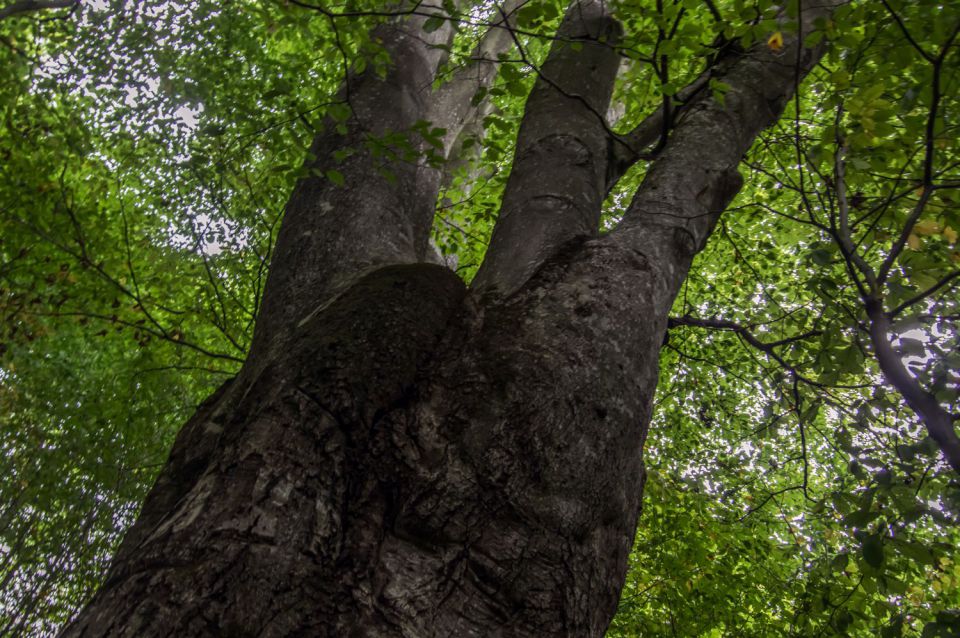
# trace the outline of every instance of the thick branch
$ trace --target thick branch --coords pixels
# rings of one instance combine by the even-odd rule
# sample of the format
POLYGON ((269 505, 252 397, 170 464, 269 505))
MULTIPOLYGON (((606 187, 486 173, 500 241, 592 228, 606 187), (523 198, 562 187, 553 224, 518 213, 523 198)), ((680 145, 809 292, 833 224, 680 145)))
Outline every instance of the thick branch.
POLYGON ((368 269, 386 264, 425 261, 432 250, 428 243, 441 174, 422 159, 413 162, 404 157, 403 149, 393 149, 383 141, 389 134, 404 134, 416 151, 424 152, 428 144, 414 127, 426 118, 429 108, 431 86, 454 29, 448 22, 428 34, 422 28, 427 16, 415 15, 380 26, 372 33, 394 60, 384 79, 372 68, 360 74, 348 73, 341 95, 352 111, 345 123, 328 117, 311 148, 312 159, 305 165, 310 175, 300 180, 287 204, 272 261, 251 350, 252 355, 287 334, 339 290, 368 269))
POLYGON ((956 472, 960 473, 960 440, 954 428, 952 415, 942 407, 936 397, 922 388, 917 379, 909 373, 900 357, 893 348, 888 336, 891 331, 889 319, 879 301, 868 300, 866 305, 870 324, 870 337, 879 366, 886 380, 903 396, 907 403, 922 420, 930 437, 937 443, 947 461, 956 472))
POLYGON ((427 119, 432 125, 447 129, 444 138, 444 153, 449 155, 462 131, 471 128, 488 113, 488 100, 473 101, 473 97, 480 91, 489 87, 495 79, 499 66, 499 57, 513 45, 512 31, 515 12, 529 0, 509 0, 500 7, 497 18, 492 21, 488 29, 471 54, 469 63, 454 72, 434 94, 427 119))
POLYGON ((779 51, 760 43, 711 73, 728 87, 722 99, 718 101, 710 91, 700 91, 688 105, 667 146, 653 163, 615 234, 623 242, 663 265, 669 288, 680 285, 694 254, 704 246, 720 214, 743 184, 736 167, 759 133, 779 118, 785 105, 795 92, 799 81, 813 68, 825 51, 827 45, 822 42, 812 47, 803 46, 803 39, 812 32, 814 21, 828 16, 843 0, 828 0, 815 7, 804 4, 797 32, 789 36, 779 51))
POLYGON ((578 0, 571 5, 527 103, 519 134, 514 162, 488 252, 474 282, 476 289, 494 289, 506 296, 521 286, 540 265, 564 243, 577 236, 594 236, 597 232, 601 204, 606 191, 606 176, 608 164, 608 128, 602 116, 607 110, 619 64, 619 55, 611 45, 620 37, 620 26, 609 14, 604 2, 597 0, 578 0))
MULTIPOLYGON (((625 135, 618 136, 612 148, 613 154, 612 164, 608 178, 608 190, 613 187, 616 183, 633 164, 642 159, 653 159, 648 150, 660 139, 665 125, 664 119, 665 111, 664 105, 661 105, 625 135)), ((708 85, 711 74, 708 69, 676 94, 673 100, 674 104, 671 120, 677 117, 684 111, 684 105, 708 85)))

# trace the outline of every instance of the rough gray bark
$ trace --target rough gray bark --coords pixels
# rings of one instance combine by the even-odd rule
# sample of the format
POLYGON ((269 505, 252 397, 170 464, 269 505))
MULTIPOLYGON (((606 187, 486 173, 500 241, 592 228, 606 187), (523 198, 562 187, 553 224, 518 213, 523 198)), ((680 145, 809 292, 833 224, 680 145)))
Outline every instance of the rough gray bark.
POLYGON ((429 33, 421 31, 426 16, 416 15, 404 21, 386 23, 374 33, 395 62, 382 80, 372 68, 359 75, 348 73, 340 98, 353 109, 344 133, 338 132, 336 123, 328 119, 312 145, 306 166, 315 174, 299 181, 287 205, 264 293, 250 354, 251 360, 266 355, 270 348, 282 348, 296 326, 335 292, 341 290, 357 274, 385 264, 426 262, 431 250, 428 241, 441 173, 422 159, 412 161, 387 155, 394 150, 381 141, 387 133, 404 133, 413 149, 422 153, 428 145, 411 127, 427 117, 430 106, 430 87, 445 53, 438 45, 448 44, 453 31, 449 22, 429 33), (325 177, 330 170, 343 175, 343 186, 325 177))
POLYGON ((558 32, 558 38, 538 74, 538 79, 527 101, 517 141, 514 161, 486 258, 472 284, 479 290, 491 289, 506 296, 518 289, 556 248, 574 237, 597 235, 601 205, 606 192, 610 135, 605 120, 620 60, 615 46, 620 34, 620 26, 610 16, 605 2, 583 0, 575 10, 568 13, 558 32))
MULTIPOLYGON (((759 130, 774 120, 796 84, 822 53, 788 44, 779 56, 758 46, 721 69, 730 88, 723 106, 704 93, 681 121, 617 231, 597 239, 595 226, 609 168, 597 154, 599 127, 590 113, 541 83, 527 112, 543 109, 564 134, 588 126, 591 131, 555 141, 531 120, 508 191, 521 203, 499 222, 496 232, 540 233, 534 255, 509 236, 492 246, 485 291, 469 291, 445 268, 421 263, 438 178, 418 166, 400 167, 397 184, 380 183, 363 155, 342 165, 347 187, 304 180, 290 200, 251 357, 240 375, 207 401, 182 430, 161 475, 114 559, 107 581, 64 636, 600 636, 614 614, 637 518, 644 478, 642 450, 658 375, 657 362, 668 312, 693 256, 703 245, 724 206, 740 186, 736 164, 759 130), (554 161, 569 179, 556 187, 560 233, 554 236, 538 202, 524 203, 520 190, 539 163, 554 161), (560 146, 546 155, 536 150, 543 142, 560 146), (565 191, 569 182, 588 193, 565 191)), ((363 119, 382 114, 385 127, 405 127, 427 100, 420 88, 435 62, 401 29, 393 53, 412 58, 384 82, 361 78, 351 89, 359 131, 382 125, 363 119)), ((605 47, 588 42, 581 54, 603 71, 584 85, 587 103, 603 113, 611 79, 605 47)), ((596 24, 611 34, 600 2, 575 2, 563 27, 596 40, 596 24)), ((315 146, 321 166, 337 145, 355 143, 353 134, 320 136, 315 146)))

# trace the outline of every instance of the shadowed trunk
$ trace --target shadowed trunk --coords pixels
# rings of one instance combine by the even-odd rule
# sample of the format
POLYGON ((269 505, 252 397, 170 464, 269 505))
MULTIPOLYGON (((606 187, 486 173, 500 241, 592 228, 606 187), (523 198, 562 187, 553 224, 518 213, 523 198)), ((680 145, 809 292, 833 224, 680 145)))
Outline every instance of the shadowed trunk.
MULTIPOLYGON (((579 87, 540 81, 531 98, 500 221, 479 288, 469 292, 450 270, 422 262, 440 176, 426 166, 397 164, 385 181, 368 153, 356 153, 342 167, 344 187, 312 177, 300 183, 289 202, 250 358, 241 373, 206 402, 180 432, 167 465, 117 554, 105 584, 64 636, 601 636, 615 611, 638 515, 643 482, 642 450, 658 375, 658 355, 670 307, 695 255, 741 183, 735 167, 759 131, 776 119, 799 78, 814 65, 823 49, 803 49, 790 37, 780 53, 759 46, 715 69, 728 88, 723 105, 704 90, 692 100, 618 230, 598 238, 596 225, 613 158, 602 120, 617 64, 610 45, 619 30, 601 1, 575 1, 543 72, 578 78, 579 87), (561 170, 565 178, 545 192, 530 193, 536 169, 561 170), (553 137, 534 121, 545 112, 555 121, 553 137), (570 100, 572 90, 589 92, 584 102, 570 100), (584 64, 601 70, 584 79, 584 64)), ((326 171, 333 152, 380 128, 408 128, 428 110, 439 56, 429 42, 410 36, 420 23, 414 20, 384 28, 385 45, 399 63, 385 79, 361 76, 350 89, 355 115, 346 134, 322 133, 314 146, 326 171)))

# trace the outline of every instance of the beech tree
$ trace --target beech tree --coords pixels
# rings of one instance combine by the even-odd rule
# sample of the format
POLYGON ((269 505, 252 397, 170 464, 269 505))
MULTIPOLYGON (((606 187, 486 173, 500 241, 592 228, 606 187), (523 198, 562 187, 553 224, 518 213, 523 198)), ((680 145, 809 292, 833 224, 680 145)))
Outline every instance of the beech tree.
POLYGON ((952 635, 960 622, 960 569, 953 560, 959 469, 957 353, 957 45, 960 11, 927 3, 680 1, 290 2, 267 4, 14 2, 0 13, 4 51, 3 216, 3 459, 11 479, 3 514, 5 632, 88 636, 218 635, 425 636, 767 635, 952 635), (634 542, 646 482, 654 496, 634 542), (651 472, 643 464, 647 439, 657 460, 651 472))

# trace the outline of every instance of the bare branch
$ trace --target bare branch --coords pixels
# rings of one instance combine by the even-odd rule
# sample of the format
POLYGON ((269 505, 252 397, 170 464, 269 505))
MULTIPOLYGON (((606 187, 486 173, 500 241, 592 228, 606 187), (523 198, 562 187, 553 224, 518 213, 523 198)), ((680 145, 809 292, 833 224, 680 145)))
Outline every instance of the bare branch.
POLYGON ((955 279, 960 277, 960 270, 950 273, 938 281, 937 283, 900 304, 894 309, 888 312, 888 316, 892 318, 895 317, 909 307, 926 299, 942 288, 946 286, 955 279))
POLYGON ((881 0, 882 3, 896 23, 903 34, 912 47, 925 59, 931 63, 935 58, 925 51, 913 37, 910 33, 899 14, 891 7, 887 0, 881 0))
POLYGON ((908 218, 901 232, 881 266, 877 275, 878 282, 882 284, 886 281, 891 269, 905 246, 913 229, 923 212, 935 188, 933 181, 933 171, 935 148, 935 126, 938 115, 940 100, 942 99, 941 74, 945 58, 960 30, 960 24, 958 24, 946 41, 937 57, 932 58, 919 49, 924 58, 929 60, 933 67, 931 90, 931 101, 927 119, 924 144, 923 178, 921 196, 908 218))
POLYGON ((822 335, 822 330, 813 330, 787 338, 772 342, 762 342, 745 326, 729 320, 699 318, 686 315, 681 317, 670 317, 668 321, 668 328, 679 326, 692 326, 731 331, 735 332, 753 347, 769 355, 784 367, 792 371, 793 367, 783 361, 781 357, 775 352, 775 348, 822 335))
MULTIPOLYGON (((859 253, 852 239, 849 224, 849 204, 846 193, 844 147, 838 139, 838 146, 835 156, 835 183, 839 221, 838 228, 834 223, 834 216, 831 215, 831 232, 842 253, 849 274, 856 286, 862 298, 878 293, 879 287, 876 274, 873 269, 859 253), (858 271, 867 284, 866 288, 858 275, 858 271)), ((842 107, 838 109, 837 120, 839 122, 842 111, 842 107)))
POLYGON ((723 23, 723 18, 721 14, 713 1, 714 0, 704 0, 714 20, 719 23, 723 23))

